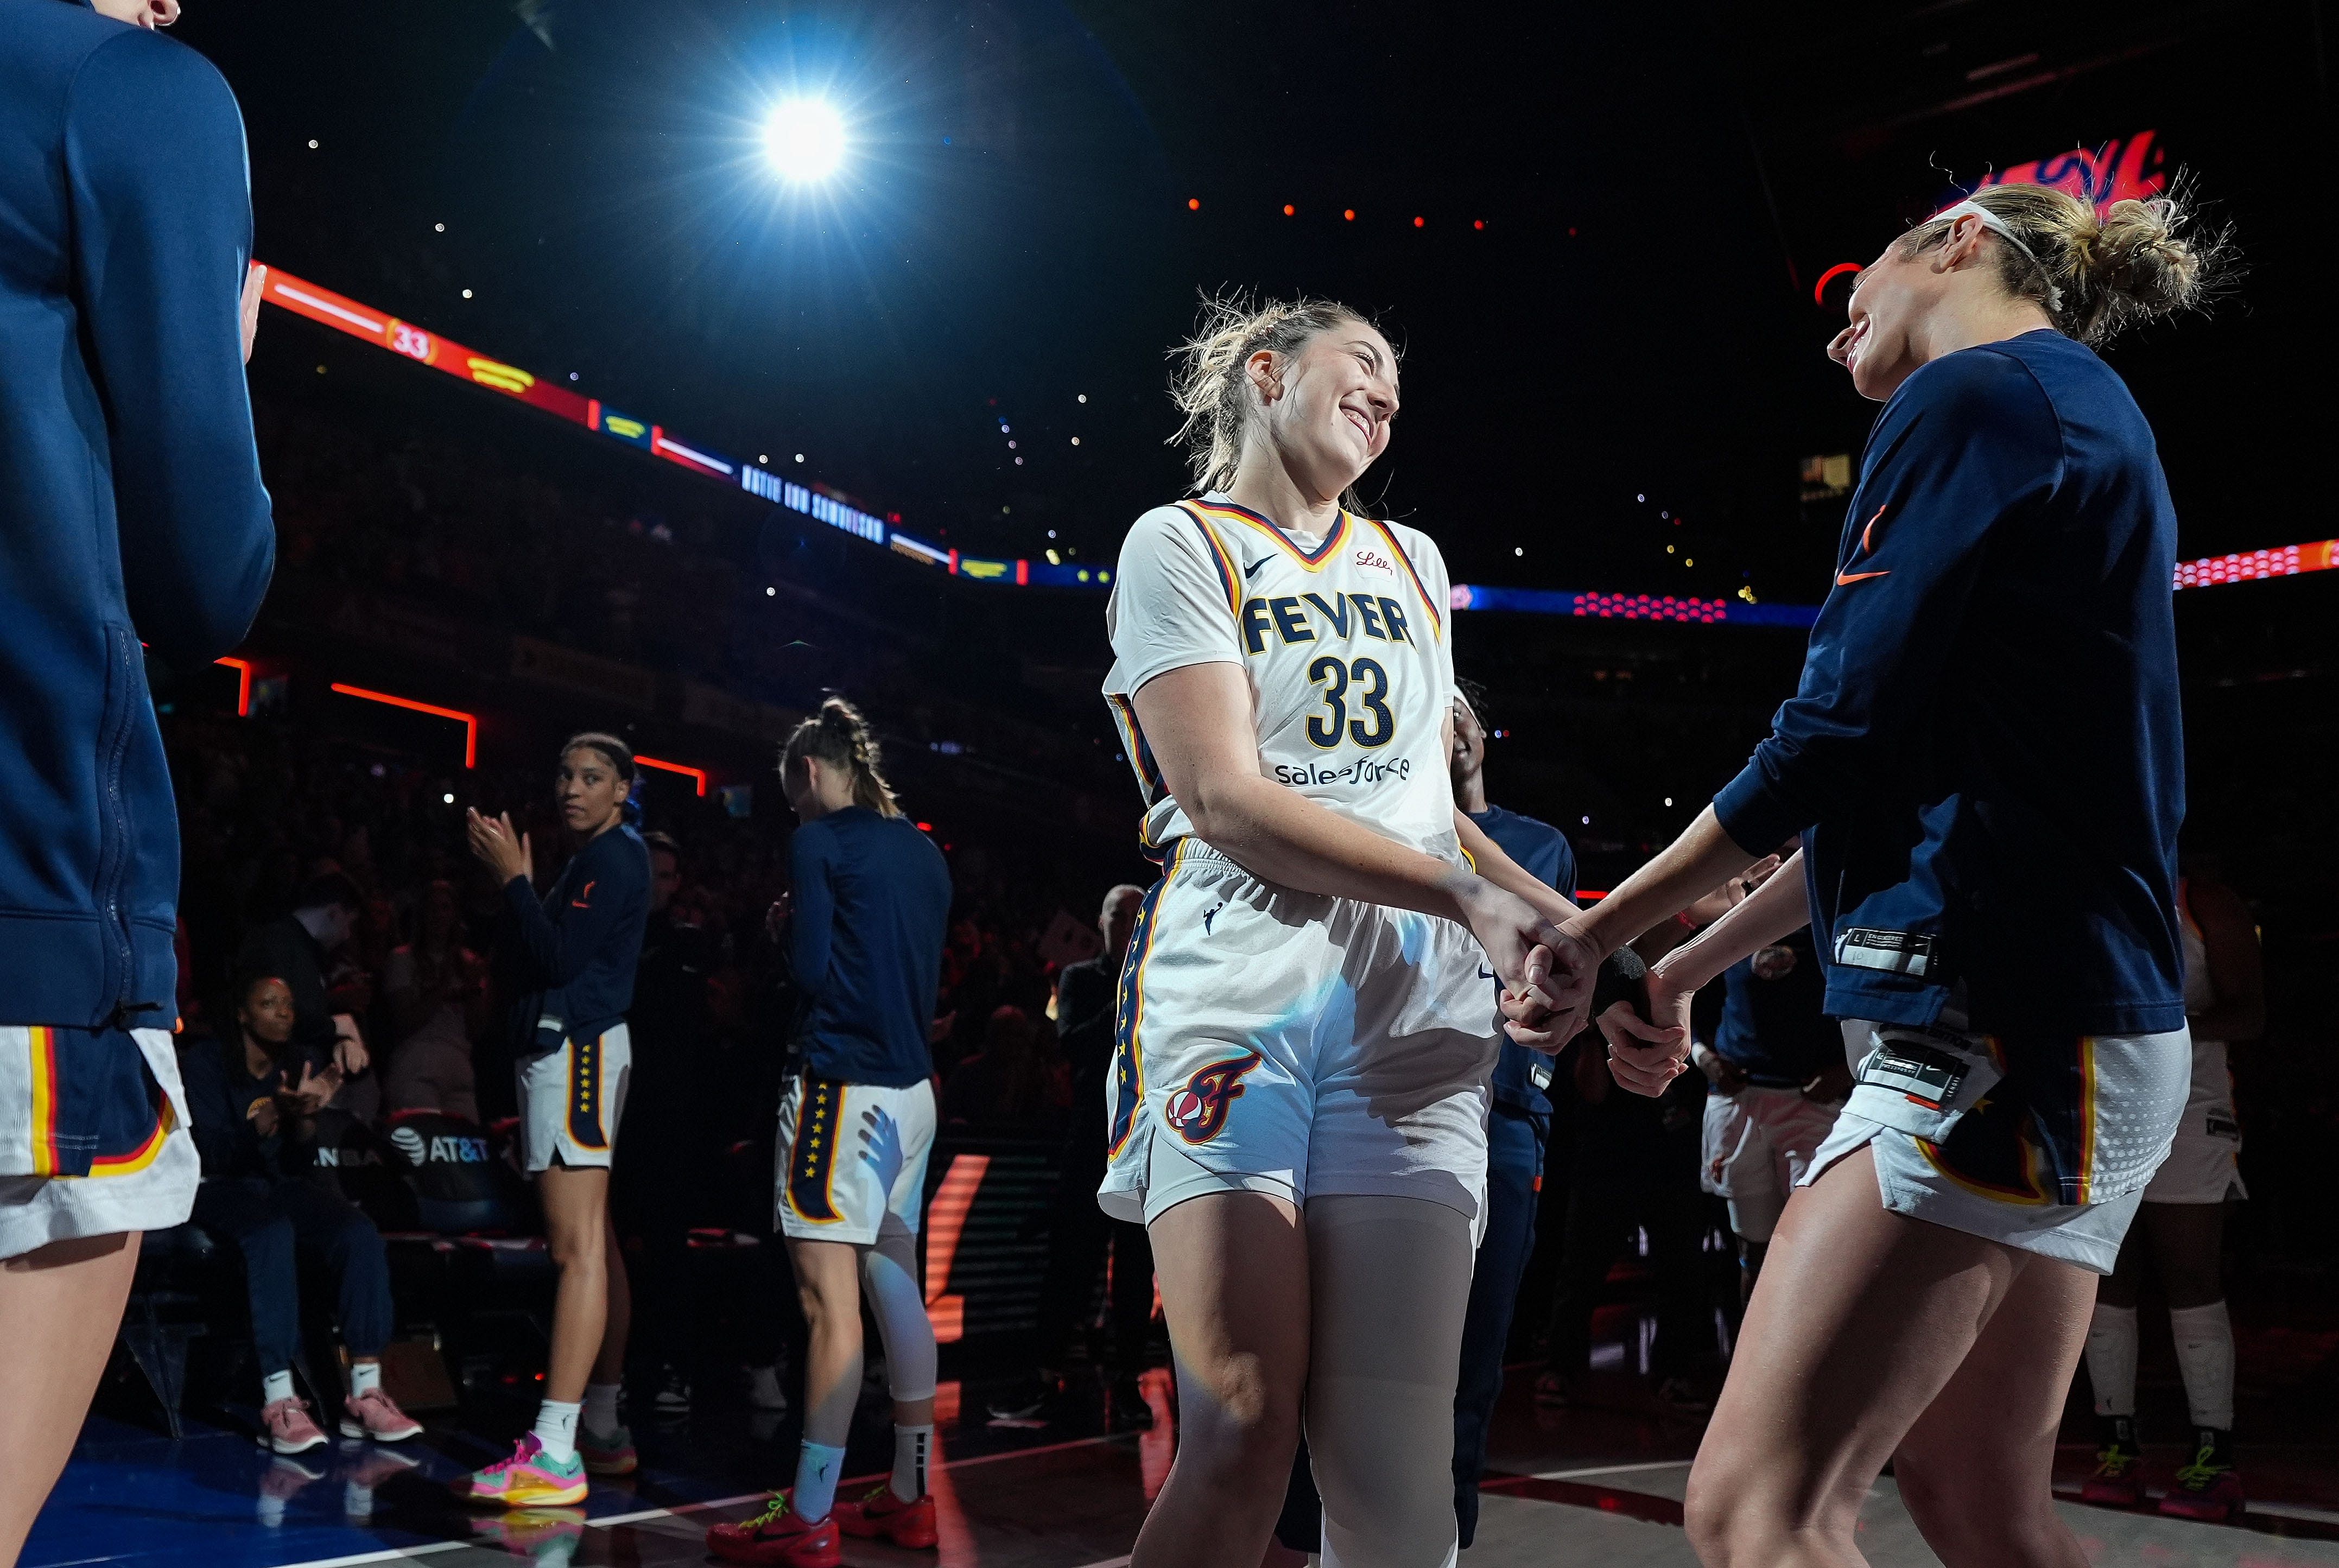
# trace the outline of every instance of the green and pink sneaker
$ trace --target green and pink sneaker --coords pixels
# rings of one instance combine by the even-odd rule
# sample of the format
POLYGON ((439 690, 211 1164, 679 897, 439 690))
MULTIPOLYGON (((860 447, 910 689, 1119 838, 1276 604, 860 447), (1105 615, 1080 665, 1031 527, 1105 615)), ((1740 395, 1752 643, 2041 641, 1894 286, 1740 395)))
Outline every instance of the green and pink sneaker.
POLYGON ((473 1505, 508 1508, 560 1507, 583 1503, 588 1491, 583 1458, 573 1454, 565 1463, 554 1460, 544 1451, 540 1441, 532 1431, 521 1436, 512 1455, 454 1483, 453 1491, 459 1499, 473 1505))

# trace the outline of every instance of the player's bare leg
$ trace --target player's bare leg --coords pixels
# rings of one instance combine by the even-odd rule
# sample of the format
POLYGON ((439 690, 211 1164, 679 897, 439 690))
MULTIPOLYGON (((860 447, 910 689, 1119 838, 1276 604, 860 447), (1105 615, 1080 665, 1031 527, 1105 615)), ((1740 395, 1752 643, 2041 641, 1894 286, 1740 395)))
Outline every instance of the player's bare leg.
POLYGON ((141 1237, 135 1232, 57 1241, 0 1263, 0 1568, 15 1564, 35 1518, 65 1464, 112 1348, 136 1264, 141 1237))
POLYGON ((1169 1208, 1148 1225, 1179 1385, 1179 1446, 1170 1477, 1141 1530, 1131 1558, 1132 1568, 1184 1568, 1260 1562, 1281 1505, 1298 1436, 1309 1340, 1308 1253, 1297 1209, 1282 1198, 1261 1193, 1225 1192, 1197 1197, 1169 1208))

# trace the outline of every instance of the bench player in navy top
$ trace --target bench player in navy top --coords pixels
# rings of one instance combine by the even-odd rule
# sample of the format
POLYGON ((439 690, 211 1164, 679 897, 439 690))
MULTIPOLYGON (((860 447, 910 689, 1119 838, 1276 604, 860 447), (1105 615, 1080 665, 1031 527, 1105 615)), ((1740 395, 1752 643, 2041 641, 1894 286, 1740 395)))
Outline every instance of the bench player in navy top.
POLYGON ((1894 241, 1860 277, 1832 352, 1863 396, 1882 400, 1800 685, 1748 765, 1683 835, 1565 933, 1606 952, 1791 833, 1804 833, 1803 861, 1653 968, 1652 1027, 1614 1008, 1601 1016, 1618 1082, 1653 1093, 1683 1068, 1688 991, 1808 919, 1857 1081, 1785 1213, 1689 1486, 1687 1528, 1707 1563, 1852 1563, 1858 1508, 1888 1459, 1904 1502, 1944 1563, 2076 1567, 2087 1559, 2050 1504, 2052 1446, 2096 1289, 2176 1129, 2190 1078, 2174 883, 2184 788, 2172 597, 2176 523, 2148 425, 2122 381, 2089 348, 2120 327, 2197 300, 2216 249, 2187 242, 2174 202, 2115 202, 2105 214, 2056 190, 2006 184, 1959 203, 1894 241))
POLYGON ((572 737, 560 752, 555 801, 577 849, 539 902, 532 884, 532 847, 508 819, 469 813, 470 846, 504 888, 507 930, 498 955, 521 1057, 517 1068, 524 1166, 534 1176, 558 1279, 549 1360, 538 1421, 510 1458, 476 1473, 458 1485, 459 1495, 478 1505, 567 1506, 587 1496, 586 1473, 622 1474, 637 1467, 635 1448, 617 1415, 631 1298, 608 1209, 609 1171, 632 1061, 627 1021, 650 903, 650 865, 646 847, 632 824, 635 764, 629 747, 614 735, 589 732, 572 737))
POLYGON ((0 1564, 12 1563, 71 1448, 111 1350, 143 1234, 187 1218, 199 1169, 172 1039, 179 854, 172 784, 139 644, 180 669, 199 668, 242 639, 270 580, 274 540, 243 376, 260 301, 242 121, 231 89, 202 56, 154 33, 178 16, 178 0, 0 0, 0 1564))
POLYGON ((841 1562, 841 1535, 883 1538, 899 1547, 933 1548, 938 1543, 936 1508, 927 1481, 933 1443, 938 1352, 921 1289, 916 1251, 925 1175, 937 1120, 929 1040, 952 892, 943 853, 903 813, 881 770, 878 745, 861 713, 834 695, 794 732, 782 753, 782 784, 801 823, 791 842, 790 970, 806 1005, 779 1112, 775 1205, 808 1326, 803 1433, 794 1485, 741 1523, 716 1524, 706 1533, 708 1549, 729 1562, 824 1568, 841 1562), (891 1476, 848 1500, 835 1495, 862 1378, 864 1293, 884 1346, 896 1451, 891 1476))

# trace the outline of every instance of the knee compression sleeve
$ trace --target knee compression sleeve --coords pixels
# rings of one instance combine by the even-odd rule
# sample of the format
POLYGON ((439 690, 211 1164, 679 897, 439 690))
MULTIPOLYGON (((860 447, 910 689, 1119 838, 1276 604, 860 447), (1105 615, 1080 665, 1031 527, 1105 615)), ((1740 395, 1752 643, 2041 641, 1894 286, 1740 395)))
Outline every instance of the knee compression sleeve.
POLYGON ((1420 1198, 1329 1195, 1310 1199, 1306 1209, 1314 1328, 1306 1419, 1315 1475, 1324 1501, 1323 1561, 1327 1568, 1432 1568, 1456 1561, 1456 1529, 1453 1497, 1454 1401, 1475 1250, 1471 1219, 1456 1209, 1420 1198))
POLYGON ((916 1279, 915 1237, 886 1234, 863 1254, 862 1264, 864 1285, 885 1348, 889 1391, 895 1402, 910 1402, 933 1397, 936 1387, 937 1353, 932 1327, 916 1279))

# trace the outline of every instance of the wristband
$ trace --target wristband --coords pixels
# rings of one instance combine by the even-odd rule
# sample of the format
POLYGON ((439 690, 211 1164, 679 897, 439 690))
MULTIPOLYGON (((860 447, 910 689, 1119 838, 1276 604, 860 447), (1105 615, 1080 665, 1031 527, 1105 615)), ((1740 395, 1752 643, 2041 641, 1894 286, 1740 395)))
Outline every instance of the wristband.
POLYGON ((1644 981, 1647 973, 1646 965, 1630 947, 1622 947, 1603 962, 1596 975, 1592 1003, 1592 1016, 1597 1018, 1617 1001, 1630 1002, 1636 1015, 1646 1021, 1644 981))

